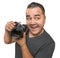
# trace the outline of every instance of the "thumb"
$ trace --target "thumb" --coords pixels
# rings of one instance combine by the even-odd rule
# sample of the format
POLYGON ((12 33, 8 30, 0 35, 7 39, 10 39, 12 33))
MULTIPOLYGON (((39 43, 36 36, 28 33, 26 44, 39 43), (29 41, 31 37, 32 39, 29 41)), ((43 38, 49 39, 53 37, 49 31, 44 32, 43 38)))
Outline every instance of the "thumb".
POLYGON ((24 32, 23 37, 24 38, 26 38, 26 32, 24 32))

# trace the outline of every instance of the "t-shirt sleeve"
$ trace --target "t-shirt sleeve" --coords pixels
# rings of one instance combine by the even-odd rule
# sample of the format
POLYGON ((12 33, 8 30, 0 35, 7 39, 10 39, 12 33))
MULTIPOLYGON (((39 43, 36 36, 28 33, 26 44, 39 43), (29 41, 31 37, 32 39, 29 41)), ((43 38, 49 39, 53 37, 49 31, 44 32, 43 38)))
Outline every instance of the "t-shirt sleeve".
POLYGON ((54 52, 55 43, 50 43, 47 45, 43 45, 43 47, 39 49, 35 55, 35 57, 33 58, 52 58, 53 50, 54 52))

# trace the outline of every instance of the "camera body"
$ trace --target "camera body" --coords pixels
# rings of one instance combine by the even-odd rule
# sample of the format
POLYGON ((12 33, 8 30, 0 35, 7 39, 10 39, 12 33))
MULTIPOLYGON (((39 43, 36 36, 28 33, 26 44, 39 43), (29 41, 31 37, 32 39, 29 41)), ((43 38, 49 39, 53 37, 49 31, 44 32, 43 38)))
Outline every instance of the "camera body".
POLYGON ((22 25, 17 22, 15 22, 16 25, 15 26, 12 30, 10 34, 11 34, 11 37, 15 39, 19 39, 23 37, 23 33, 26 31, 27 27, 25 24, 22 25))

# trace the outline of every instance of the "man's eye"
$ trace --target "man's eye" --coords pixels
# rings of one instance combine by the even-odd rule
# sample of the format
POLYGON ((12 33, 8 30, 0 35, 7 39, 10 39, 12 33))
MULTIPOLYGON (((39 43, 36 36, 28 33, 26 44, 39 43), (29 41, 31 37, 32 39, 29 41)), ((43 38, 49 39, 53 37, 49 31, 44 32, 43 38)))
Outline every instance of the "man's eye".
POLYGON ((38 20, 41 18, 37 17, 34 19, 38 20))
POLYGON ((31 18, 26 18, 27 20, 31 20, 31 18))

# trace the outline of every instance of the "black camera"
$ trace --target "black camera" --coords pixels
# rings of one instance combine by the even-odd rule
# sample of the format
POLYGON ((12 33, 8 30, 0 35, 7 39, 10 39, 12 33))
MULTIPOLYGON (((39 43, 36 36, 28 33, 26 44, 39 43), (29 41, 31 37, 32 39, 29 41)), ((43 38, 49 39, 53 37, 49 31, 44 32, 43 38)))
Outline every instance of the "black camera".
POLYGON ((23 33, 26 31, 27 27, 25 24, 22 25, 17 22, 15 22, 16 25, 15 26, 12 30, 11 33, 11 37, 15 39, 18 39, 23 37, 23 33))

